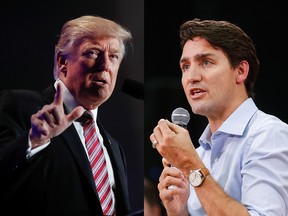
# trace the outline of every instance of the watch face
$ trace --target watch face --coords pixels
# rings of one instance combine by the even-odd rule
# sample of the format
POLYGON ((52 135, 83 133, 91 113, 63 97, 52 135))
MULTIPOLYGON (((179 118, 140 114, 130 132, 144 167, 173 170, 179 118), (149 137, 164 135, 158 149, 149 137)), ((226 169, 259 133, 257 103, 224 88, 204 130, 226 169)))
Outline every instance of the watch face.
POLYGON ((191 172, 189 176, 189 180, 192 186, 199 186, 202 182, 201 174, 198 172, 194 172, 196 171, 192 172, 191 172))

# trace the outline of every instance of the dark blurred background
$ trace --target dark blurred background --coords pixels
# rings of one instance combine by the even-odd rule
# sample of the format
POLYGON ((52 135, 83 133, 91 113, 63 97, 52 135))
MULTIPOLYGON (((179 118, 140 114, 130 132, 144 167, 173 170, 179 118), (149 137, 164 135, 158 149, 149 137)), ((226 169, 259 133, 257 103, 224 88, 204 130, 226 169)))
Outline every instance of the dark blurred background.
POLYGON ((285 86, 287 85, 286 77, 288 72, 288 68, 286 63, 287 59, 285 53, 288 47, 287 42, 288 34, 286 30, 288 18, 287 7, 281 0, 255 2, 246 0, 236 1, 210 0, 185 0, 175 1, 163 4, 156 4, 151 0, 145 0, 145 87, 145 158, 144 173, 146 177, 152 180, 157 184, 162 167, 161 158, 157 151, 151 147, 151 143, 149 137, 160 118, 165 118, 171 120, 171 114, 175 108, 180 107, 186 108, 189 112, 191 117, 188 128, 194 144, 197 148, 199 138, 207 123, 206 118, 199 116, 193 115, 185 96, 181 84, 181 72, 179 66, 179 60, 181 53, 178 32, 180 26, 183 22, 194 18, 207 19, 226 20, 234 23, 238 25, 251 37, 255 44, 260 62, 260 72, 255 86, 256 98, 256 103, 258 107, 265 112, 275 115, 287 123, 288 123, 288 106, 287 102, 288 92, 285 86))
POLYGON ((116 0, 88 0, 74 1, 62 0, 56 1, 50 0, 18 2, 13 0, 5 2, 0 8, 1 30, 0 38, 1 44, 1 60, 0 69, 1 73, 0 86, 0 90, 7 89, 24 89, 41 90, 45 88, 53 81, 53 67, 54 47, 57 41, 57 37, 60 32, 62 26, 66 21, 86 14, 99 15, 116 21, 129 29, 134 37, 133 45, 133 49, 128 50, 128 54, 121 66, 119 72, 118 81, 115 91, 107 102, 100 107, 99 112, 103 123, 108 130, 123 146, 126 153, 128 166, 128 177, 131 203, 133 211, 137 211, 143 208, 143 202, 144 144, 144 101, 133 97, 123 92, 122 89, 125 79, 131 79, 143 83, 144 81, 144 0, 128 0, 124 1, 116 0))
POLYGON ((65 0, 53 1, 43 0, 22 2, 8 1, 0 7, 1 21, 1 70, 0 89, 25 88, 36 90, 42 90, 53 81, 53 64, 54 48, 57 37, 65 21, 86 14, 100 15, 117 21, 130 29, 134 37, 133 49, 128 50, 128 54, 120 69, 117 86, 112 96, 100 109, 104 124, 122 144, 127 155, 130 196, 133 210, 136 211, 143 208, 143 174, 156 183, 162 169, 161 157, 151 146, 149 137, 159 118, 171 119, 171 113, 175 108, 180 107, 186 108, 190 113, 191 117, 188 127, 194 144, 198 146, 198 139, 207 123, 204 117, 193 115, 187 102, 181 84, 181 73, 178 63, 181 53, 178 34, 179 26, 185 21, 193 18, 227 20, 239 25, 252 38, 255 43, 260 61, 260 72, 255 88, 257 106, 264 111, 277 116, 288 124, 287 104, 286 100, 288 92, 285 90, 287 69, 285 52, 288 48, 286 31, 288 18, 287 7, 281 0, 253 2, 245 0, 239 1, 207 0, 189 0, 156 2, 152 0, 145 0, 145 15, 144 11, 144 0, 91 0, 71 1, 65 0), (121 90, 126 77, 144 83, 144 57, 145 59, 145 121, 144 117, 144 101, 128 95, 121 90), (130 127, 125 128, 120 124, 123 122, 130 127), (144 35, 145 37, 145 56, 144 53, 144 35))

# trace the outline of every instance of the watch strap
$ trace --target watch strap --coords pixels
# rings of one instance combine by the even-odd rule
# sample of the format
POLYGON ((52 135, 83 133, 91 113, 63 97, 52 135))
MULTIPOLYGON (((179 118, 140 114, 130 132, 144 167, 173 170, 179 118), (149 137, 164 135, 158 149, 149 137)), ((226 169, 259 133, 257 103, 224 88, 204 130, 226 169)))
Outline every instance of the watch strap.
POLYGON ((210 175, 210 171, 205 167, 198 169, 202 174, 204 178, 205 178, 210 175))

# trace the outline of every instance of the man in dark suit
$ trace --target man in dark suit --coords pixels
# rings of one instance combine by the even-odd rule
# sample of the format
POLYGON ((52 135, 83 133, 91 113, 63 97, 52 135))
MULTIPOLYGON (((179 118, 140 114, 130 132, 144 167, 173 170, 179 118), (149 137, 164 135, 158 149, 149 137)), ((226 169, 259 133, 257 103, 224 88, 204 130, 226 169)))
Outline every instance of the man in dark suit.
POLYGON ((55 51, 54 74, 55 82, 43 92, 39 93, 28 90, 13 90, 1 92, 0 99, 0 215, 12 215, 16 212, 26 212, 31 215, 103 215, 102 209, 90 165, 88 152, 85 145, 85 138, 83 134, 83 126, 78 120, 86 110, 92 111, 98 137, 103 148, 108 171, 109 180, 113 193, 114 210, 117 215, 127 215, 130 211, 127 180, 127 170, 124 152, 121 146, 103 127, 97 115, 99 106, 110 97, 114 89, 120 65, 124 57, 127 43, 131 42, 132 37, 129 31, 113 21, 95 16, 83 16, 64 23, 55 51))

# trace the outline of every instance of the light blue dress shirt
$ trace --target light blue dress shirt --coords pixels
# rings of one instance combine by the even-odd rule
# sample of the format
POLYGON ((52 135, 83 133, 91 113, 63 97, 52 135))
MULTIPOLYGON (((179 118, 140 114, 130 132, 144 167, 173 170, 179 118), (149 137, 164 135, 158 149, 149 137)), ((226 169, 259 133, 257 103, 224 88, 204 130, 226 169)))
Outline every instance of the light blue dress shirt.
MULTIPOLYGON (((210 170, 211 175, 216 182, 221 186, 228 195, 245 205, 251 216, 261 215, 270 216, 288 216, 288 125, 276 117, 265 113, 259 110, 256 106, 253 100, 249 98, 229 116, 217 131, 212 135, 208 124, 199 140, 200 145, 197 150, 206 167, 210 170)), ((190 196, 188 200, 188 206, 189 214, 193 216, 201 216, 206 215, 198 199, 193 187, 190 184, 190 196)))

